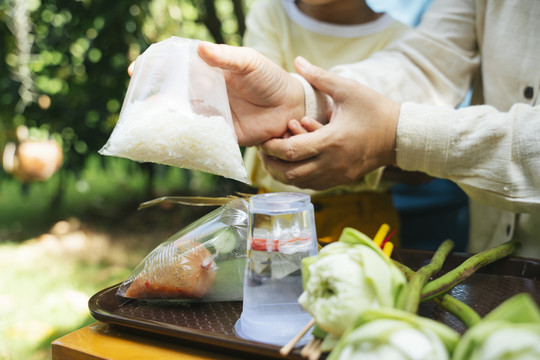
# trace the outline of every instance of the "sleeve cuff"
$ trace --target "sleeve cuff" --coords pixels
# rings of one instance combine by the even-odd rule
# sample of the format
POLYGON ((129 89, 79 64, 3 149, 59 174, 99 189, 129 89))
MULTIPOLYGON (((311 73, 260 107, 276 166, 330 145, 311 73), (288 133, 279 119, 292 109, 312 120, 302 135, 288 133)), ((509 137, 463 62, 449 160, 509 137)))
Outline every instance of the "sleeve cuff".
POLYGON ((421 171, 437 177, 446 177, 447 173, 447 165, 451 139, 452 115, 453 109, 442 107, 421 105, 408 102, 402 103, 398 124, 396 140, 396 157, 397 165, 404 170, 411 171, 421 171))
POLYGON ((327 110, 330 106, 329 102, 332 100, 323 93, 314 89, 308 81, 298 74, 294 73, 290 74, 299 80, 304 90, 305 100, 305 116, 309 117, 318 121, 324 124, 328 122, 327 115, 327 110))

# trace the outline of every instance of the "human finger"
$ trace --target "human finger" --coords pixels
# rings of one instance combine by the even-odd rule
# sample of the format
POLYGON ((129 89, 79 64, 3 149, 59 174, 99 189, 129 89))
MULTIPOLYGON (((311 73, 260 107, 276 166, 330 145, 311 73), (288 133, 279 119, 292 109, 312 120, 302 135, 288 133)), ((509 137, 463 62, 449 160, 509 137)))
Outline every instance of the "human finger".
POLYGON ((259 58, 254 50, 246 47, 239 47, 220 44, 214 44, 209 42, 201 41, 198 46, 198 54, 203 60, 211 66, 216 67, 235 72, 241 72, 248 73, 254 70, 259 66, 257 62, 259 58))
POLYGON ((323 127, 324 125, 317 121, 309 117, 303 117, 300 122, 301 126, 306 130, 309 132, 312 132, 317 130, 323 127))
POLYGON ((293 135, 295 135, 304 134, 308 132, 308 130, 306 130, 298 120, 294 119, 292 120, 290 120, 288 124, 288 128, 292 134, 293 135))
POLYGON ((261 144, 260 149, 262 153, 286 161, 299 161, 311 158, 319 154, 325 143, 325 134, 319 134, 323 131, 319 132, 315 132, 302 134, 288 138, 288 139, 277 138, 271 139, 261 144))
POLYGON ((294 135, 290 130, 288 130, 283 134, 282 138, 284 139, 287 139, 294 135))
POLYGON ((127 71, 129 76, 131 77, 132 76, 135 65, 135 61, 133 61, 133 63, 132 61, 128 67, 127 71))
POLYGON ((310 63, 309 61, 299 55, 294 62, 295 67, 298 73, 302 76, 313 86, 319 90, 333 97, 334 90, 341 88, 342 84, 345 79, 342 78, 310 63))
POLYGON ((291 163, 262 153, 260 155, 266 170, 273 178, 283 183, 294 185, 301 188, 308 188, 316 190, 327 188, 324 184, 320 184, 316 177, 318 162, 313 159, 305 160, 291 163))

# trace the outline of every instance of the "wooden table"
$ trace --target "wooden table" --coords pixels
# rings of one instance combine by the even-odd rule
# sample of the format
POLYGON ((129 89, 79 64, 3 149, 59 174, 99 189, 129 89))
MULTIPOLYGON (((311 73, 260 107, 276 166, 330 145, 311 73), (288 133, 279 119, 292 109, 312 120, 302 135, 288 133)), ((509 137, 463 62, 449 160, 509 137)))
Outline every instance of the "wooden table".
POLYGON ((73 332, 56 340, 52 344, 52 360, 96 360, 100 359, 117 360, 142 360, 155 359, 166 360, 170 359, 195 360, 206 360, 210 359, 225 360, 232 360, 237 358, 215 352, 168 341, 162 341, 122 331, 101 322, 98 322, 73 332))

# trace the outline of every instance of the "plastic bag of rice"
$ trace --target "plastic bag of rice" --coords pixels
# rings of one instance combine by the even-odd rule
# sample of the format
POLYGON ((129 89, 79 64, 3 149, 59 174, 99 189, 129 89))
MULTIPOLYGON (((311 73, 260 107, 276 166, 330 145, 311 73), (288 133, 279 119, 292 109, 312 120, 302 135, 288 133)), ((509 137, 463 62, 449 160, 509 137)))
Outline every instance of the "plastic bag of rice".
POLYGON ((233 125, 224 78, 221 69, 210 67, 197 54, 197 40, 173 37, 152 45, 137 59, 120 114, 119 119, 110 137, 99 153, 105 155, 127 158, 135 161, 158 163, 211 173, 244 182, 249 182, 233 125))

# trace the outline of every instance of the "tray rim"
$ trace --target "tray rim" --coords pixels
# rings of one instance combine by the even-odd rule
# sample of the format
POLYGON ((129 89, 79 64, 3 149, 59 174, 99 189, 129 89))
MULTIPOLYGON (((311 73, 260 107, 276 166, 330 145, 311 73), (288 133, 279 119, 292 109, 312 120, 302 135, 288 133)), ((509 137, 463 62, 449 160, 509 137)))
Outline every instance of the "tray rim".
POLYGON ((121 283, 118 283, 102 290, 93 295, 88 301, 90 313, 94 319, 106 323, 131 330, 135 330, 148 335, 164 335, 173 340, 187 342, 191 341, 201 345, 209 345, 219 349, 223 349, 239 351, 246 355, 256 355, 264 358, 301 359, 301 357, 293 351, 287 356, 279 356, 280 347, 275 345, 267 344, 240 338, 232 338, 231 336, 212 333, 192 328, 164 323, 148 320, 129 319, 113 313, 100 306, 100 300, 105 296, 118 289, 121 283))

